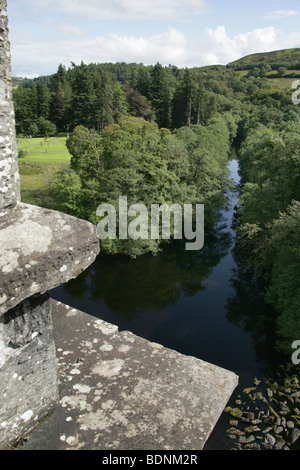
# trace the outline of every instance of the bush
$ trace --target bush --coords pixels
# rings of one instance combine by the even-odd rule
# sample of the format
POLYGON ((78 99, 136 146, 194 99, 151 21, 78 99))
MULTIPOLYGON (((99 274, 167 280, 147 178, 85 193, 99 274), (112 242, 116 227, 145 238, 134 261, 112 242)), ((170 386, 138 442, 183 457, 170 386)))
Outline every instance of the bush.
POLYGON ((18 158, 24 158, 26 156, 27 152, 23 150, 19 150, 18 154, 18 158))

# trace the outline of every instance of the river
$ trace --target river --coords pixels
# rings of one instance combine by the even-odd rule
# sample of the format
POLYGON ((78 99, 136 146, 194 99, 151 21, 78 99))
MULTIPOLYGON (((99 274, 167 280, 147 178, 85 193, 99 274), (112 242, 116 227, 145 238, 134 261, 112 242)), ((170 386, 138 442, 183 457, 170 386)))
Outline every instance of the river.
MULTIPOLYGON (((243 388, 252 385, 254 377, 258 377, 266 371, 273 360, 271 341, 273 333, 266 334, 263 324, 259 334, 257 320, 251 321, 251 315, 243 317, 243 311, 257 313, 257 295, 253 307, 243 305, 243 297, 237 296, 237 287, 236 276, 237 268, 233 253, 235 242, 234 232, 231 227, 238 198, 237 190, 230 193, 230 204, 222 213, 221 222, 217 230, 206 238, 204 248, 199 252, 185 252, 180 246, 177 250, 167 249, 162 256, 144 256, 134 260, 123 257, 107 257, 100 254, 92 266, 74 280, 51 291, 53 298, 118 326, 120 330, 129 330, 135 334, 178 351, 184 354, 193 356, 233 371, 240 377, 240 384, 235 394, 240 393, 243 388), (269 354, 263 344, 267 341, 269 354)), ((227 418, 223 414, 206 446, 207 449, 227 449, 230 443, 226 436, 227 418)), ((231 178, 239 184, 238 163, 234 158, 230 163, 231 178)))

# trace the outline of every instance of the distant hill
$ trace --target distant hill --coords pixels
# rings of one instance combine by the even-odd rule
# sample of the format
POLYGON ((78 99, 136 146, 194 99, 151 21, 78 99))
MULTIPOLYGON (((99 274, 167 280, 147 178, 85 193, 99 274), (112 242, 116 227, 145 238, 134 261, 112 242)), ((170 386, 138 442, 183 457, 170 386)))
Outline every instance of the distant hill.
POLYGON ((293 49, 287 49, 269 52, 267 53, 260 53, 252 54, 230 63, 226 66, 229 68, 233 68, 236 70, 249 70, 255 67, 259 67, 261 65, 271 65, 272 70, 276 70, 280 67, 284 67, 290 70, 300 70, 300 48, 295 48, 293 49))

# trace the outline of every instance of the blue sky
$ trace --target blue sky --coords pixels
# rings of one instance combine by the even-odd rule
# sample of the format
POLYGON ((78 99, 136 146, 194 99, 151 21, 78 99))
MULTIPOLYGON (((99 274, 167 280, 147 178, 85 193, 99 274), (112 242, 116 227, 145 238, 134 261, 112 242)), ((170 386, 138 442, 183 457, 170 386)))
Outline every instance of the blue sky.
POLYGON ((55 73, 60 62, 68 68, 72 60, 78 65, 82 60, 86 63, 119 62, 135 62, 147 65, 159 62, 164 65, 172 64, 181 67, 189 67, 216 64, 225 64, 252 53, 269 51, 300 46, 300 31, 299 27, 300 11, 299 0, 230 1, 212 0, 7 0, 12 58, 12 71, 14 76, 31 77, 55 73))

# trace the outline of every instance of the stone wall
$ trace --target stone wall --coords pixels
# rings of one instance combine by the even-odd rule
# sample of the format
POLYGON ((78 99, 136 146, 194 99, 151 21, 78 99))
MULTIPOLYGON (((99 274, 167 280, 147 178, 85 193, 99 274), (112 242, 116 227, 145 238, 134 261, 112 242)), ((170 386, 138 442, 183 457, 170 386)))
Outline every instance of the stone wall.
POLYGON ((8 23, 6 9, 6 0, 0 0, 0 448, 4 448, 10 443, 31 430, 38 424, 43 417, 54 409, 58 401, 57 363, 53 338, 51 300, 47 292, 57 286, 77 276, 93 262, 99 251, 99 241, 96 234, 96 227, 89 223, 61 213, 22 203, 20 199, 20 189, 11 78, 10 49, 8 38, 8 23))
POLYGON ((51 311, 51 300, 49 294, 28 298, 18 306, 0 317, 0 365, 1 388, 0 409, 0 448, 22 435, 26 429, 28 433, 47 413, 55 408, 59 398, 56 363, 56 356, 54 344, 51 311))
POLYGON ((17 159, 17 149, 15 135, 15 124, 12 97, 11 69, 10 52, 10 45, 8 39, 8 29, 7 24, 8 22, 6 8, 6 0, 0 0, 0 216, 7 214, 8 209, 15 207, 20 200, 20 189, 18 168, 17 159))

